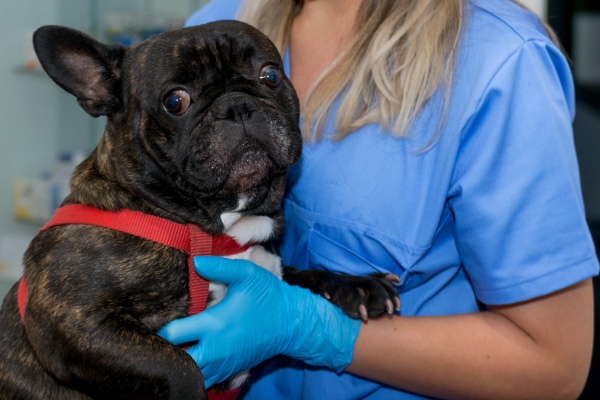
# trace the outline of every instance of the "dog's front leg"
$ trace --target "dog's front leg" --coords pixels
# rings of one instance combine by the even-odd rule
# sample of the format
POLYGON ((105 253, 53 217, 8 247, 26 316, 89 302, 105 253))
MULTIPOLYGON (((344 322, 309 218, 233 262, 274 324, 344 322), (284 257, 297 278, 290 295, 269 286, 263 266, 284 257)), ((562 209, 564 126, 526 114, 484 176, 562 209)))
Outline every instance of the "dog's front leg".
POLYGON ((163 246, 121 233, 83 225, 67 225, 42 232, 32 243, 25 256, 25 277, 28 287, 28 296, 23 321, 28 340, 42 366, 61 385, 72 388, 96 398, 205 399, 203 376, 191 357, 155 334, 162 325, 175 318, 185 315, 187 304, 187 254, 174 250, 166 250, 163 246))
POLYGON ((26 321, 27 333, 38 357, 44 368, 63 384, 95 398, 206 399, 203 377, 193 360, 183 351, 157 336, 138 320, 126 315, 97 315, 93 319, 99 323, 90 324, 90 314, 78 316, 75 312, 55 323, 56 329, 48 328, 48 324, 36 324, 36 319, 42 317, 31 312, 26 321))
POLYGON ((360 276, 337 273, 325 270, 299 270, 293 267, 285 266, 283 278, 287 283, 309 289, 314 293, 320 295, 335 304, 351 317, 365 319, 379 316, 386 313, 390 314, 400 310, 400 299, 393 285, 399 282, 399 278, 391 274, 376 273, 365 276, 360 276))

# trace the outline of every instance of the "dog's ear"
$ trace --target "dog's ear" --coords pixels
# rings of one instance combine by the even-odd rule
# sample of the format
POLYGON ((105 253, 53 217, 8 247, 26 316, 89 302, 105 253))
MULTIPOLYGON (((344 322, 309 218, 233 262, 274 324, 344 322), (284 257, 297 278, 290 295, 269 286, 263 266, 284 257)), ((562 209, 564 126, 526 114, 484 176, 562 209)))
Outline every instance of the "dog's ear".
POLYGON ((45 26, 40 28, 34 33, 33 42, 36 53, 43 68, 50 77, 61 87, 75 96, 83 109, 94 117, 102 115, 109 115, 120 107, 121 75, 121 64, 125 50, 121 45, 106 45, 77 30, 59 26, 45 26))

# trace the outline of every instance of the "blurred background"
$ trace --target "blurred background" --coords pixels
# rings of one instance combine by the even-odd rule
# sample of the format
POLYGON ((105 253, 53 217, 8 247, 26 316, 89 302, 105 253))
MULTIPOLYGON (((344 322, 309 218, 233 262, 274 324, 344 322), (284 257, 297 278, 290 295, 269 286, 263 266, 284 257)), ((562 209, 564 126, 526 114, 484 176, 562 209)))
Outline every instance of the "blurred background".
MULTIPOLYGON (((204 4, 206 0, 5 0, 0 3, 0 86, 5 94, 0 101, 0 299, 21 274, 21 259, 27 245, 68 191, 68 178, 74 166, 93 149, 102 132, 104 120, 91 118, 78 106, 74 98, 61 90, 39 68, 31 43, 32 33, 37 27, 48 24, 60 24, 82 30, 103 41, 130 44, 159 32, 180 27, 189 15, 204 4)), ((575 139, 580 165, 581 179, 587 218, 598 248, 600 227, 600 0, 521 0, 556 30, 570 59, 577 86, 577 114, 574 124, 575 139)), ((594 398, 600 391, 600 357, 596 352, 588 386, 582 398, 594 398)), ((596 289, 597 311, 600 305, 596 289)), ((597 333, 600 327, 596 318, 597 333)))
POLYGON ((207 0, 14 0, 0 2, 0 86, 6 95, 0 99, 0 297, 4 295, 9 286, 20 277, 22 255, 30 240, 68 192, 68 180, 73 167, 94 148, 103 130, 104 117, 93 119, 79 107, 74 97, 61 90, 40 68, 31 43, 32 34, 39 26, 51 24, 64 25, 84 31, 101 41, 130 44, 162 31, 181 27, 188 16, 203 5, 207 0))

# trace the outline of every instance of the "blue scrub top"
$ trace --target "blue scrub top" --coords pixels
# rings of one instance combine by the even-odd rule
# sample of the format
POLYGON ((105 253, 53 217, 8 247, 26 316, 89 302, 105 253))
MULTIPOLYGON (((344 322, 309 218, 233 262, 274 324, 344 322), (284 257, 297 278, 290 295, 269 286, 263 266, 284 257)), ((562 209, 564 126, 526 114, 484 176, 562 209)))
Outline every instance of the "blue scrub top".
MULTIPOLYGON (((546 36, 537 18, 507 0, 470 0, 468 4, 464 31, 455 69, 450 105, 443 130, 433 146, 427 147, 435 136, 441 106, 438 98, 434 98, 416 121, 409 139, 396 139, 374 124, 363 127, 340 142, 324 139, 315 144, 304 144, 302 159, 291 169, 284 206, 287 227, 280 247, 284 263, 304 269, 317 268, 362 275, 374 272, 390 272, 402 277, 397 289, 402 300, 402 316, 444 315, 479 311, 480 304, 507 304, 535 298, 574 284, 598 273, 598 261, 585 219, 571 125, 574 114, 574 89, 568 62, 546 36)), ((420 397, 345 373, 340 374, 279 356, 259 367, 243 399, 411 399, 420 397)), ((221 0, 212 2, 189 18, 188 25, 234 18, 241 0, 221 0)), ((285 69, 289 75, 289 62, 285 54, 285 69)))

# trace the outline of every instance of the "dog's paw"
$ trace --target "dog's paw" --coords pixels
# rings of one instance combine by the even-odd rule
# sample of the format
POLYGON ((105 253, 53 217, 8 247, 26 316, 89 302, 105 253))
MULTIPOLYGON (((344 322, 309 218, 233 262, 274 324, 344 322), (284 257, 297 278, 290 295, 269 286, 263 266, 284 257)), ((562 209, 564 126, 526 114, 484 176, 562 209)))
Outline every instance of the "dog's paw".
POLYGON ((360 276, 341 274, 319 270, 308 270, 300 271, 286 267, 284 278, 288 283, 310 289, 314 293, 319 294, 338 306, 349 316, 366 320, 370 317, 376 317, 386 313, 391 314, 395 311, 399 311, 401 306, 400 299, 393 285, 401 280, 395 275, 391 274, 376 273, 366 276, 360 276))
POLYGON ((352 317, 366 320, 370 317, 376 317, 386 313, 391 315, 395 311, 399 311, 401 306, 400 299, 392 283, 399 283, 399 278, 392 274, 375 273, 368 276, 333 275, 325 285, 321 289, 320 295, 337 305, 347 314, 352 317))

